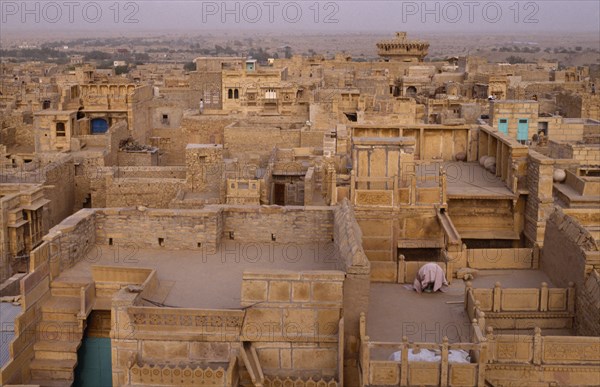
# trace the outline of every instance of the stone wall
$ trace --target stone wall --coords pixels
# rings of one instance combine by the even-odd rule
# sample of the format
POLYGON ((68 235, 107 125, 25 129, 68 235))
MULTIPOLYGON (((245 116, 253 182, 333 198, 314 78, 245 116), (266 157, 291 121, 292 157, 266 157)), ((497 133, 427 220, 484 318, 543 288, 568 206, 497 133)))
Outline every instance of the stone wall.
POLYGON ((360 314, 368 310, 369 302, 371 266, 362 246, 362 232, 356 220, 354 212, 348 200, 344 199, 336 206, 334 214, 334 239, 336 251, 339 256, 340 270, 346 271, 346 279, 344 283, 343 301, 344 323, 344 379, 348 385, 358 385, 358 362, 359 324, 360 314))
POLYGON ((130 244, 140 248, 194 249, 199 250, 203 248, 213 251, 218 246, 222 233, 220 226, 221 218, 221 210, 217 208, 191 211, 185 210, 166 210, 150 209, 141 211, 137 209, 116 209, 108 209, 96 210, 97 227, 95 232, 97 243, 102 245, 119 244, 130 244))
MULTIPOLYGON (((39 334, 36 330, 36 325, 41 319, 42 313, 40 308, 43 303, 50 295, 50 276, 49 261, 51 253, 49 243, 44 243, 31 252, 30 273, 21 279, 20 288, 22 312, 14 320, 15 332, 14 340, 9 344, 10 357, 8 362, 0 369, 0 385, 24 383, 28 381, 30 372, 29 366, 34 356, 33 345, 39 334)), ((42 331, 41 333, 50 334, 42 331)))
POLYGON ((582 141, 584 136, 584 122, 580 120, 571 120, 560 117, 553 117, 546 119, 549 121, 548 130, 548 138, 554 141, 558 141, 573 142, 582 141))
POLYGON ((490 124, 496 129, 498 129, 500 119, 508 119, 508 135, 510 138, 517 139, 517 135, 518 121, 521 119, 528 119, 528 134, 527 139, 531 140, 532 136, 537 133, 539 105, 537 102, 516 100, 515 101, 503 100, 498 101, 493 101, 490 106, 490 124))
POLYGON ((570 282, 574 282, 576 287, 576 330, 579 335, 598 335, 600 330, 597 323, 600 312, 600 290, 597 270, 586 275, 586 252, 599 250, 597 243, 589 231, 574 218, 565 214, 559 208, 548 219, 545 235, 545 243, 541 253, 541 266, 555 286, 564 286, 570 282))
POLYGON ((530 150, 529 153, 527 167, 527 188, 529 193, 525 207, 525 220, 524 233, 527 240, 527 245, 532 246, 535 244, 542 245, 546 239, 544 237, 544 231, 547 219, 554 207, 554 200, 552 195, 553 185, 554 160, 530 150))
POLYGON ((560 159, 572 159, 580 161, 582 165, 600 165, 600 144, 577 144, 555 141, 549 141, 550 157, 560 159))
POLYGON ((85 258, 92 247, 96 242, 97 231, 96 212, 90 209, 83 209, 65 219, 59 224, 51 229, 43 239, 50 245, 50 271, 53 278, 57 277, 62 271, 72 267, 80 261, 85 258))
MULTIPOLYGON (((175 197, 180 189, 185 188, 185 180, 181 179, 165 178, 113 178, 107 175, 106 180, 106 186, 104 207, 124 207, 143 206, 153 208, 169 208, 169 204, 175 197)), ((92 202, 96 207, 97 203, 92 196, 92 202)))
POLYGON ((576 329, 578 334, 584 336, 600 336, 600 274, 595 269, 586 279, 582 286, 579 289, 579 294, 577 294, 577 299, 576 309, 578 312, 576 320, 576 329))
POLYGON ((344 273, 335 271, 301 272, 265 272, 245 272, 242 281, 242 306, 248 307, 242 331, 242 341, 253 341, 257 351, 259 360, 265 374, 272 375, 303 377, 330 377, 338 375, 338 326, 342 310, 344 273))
POLYGON ((191 192, 198 193, 209 193, 219 198, 221 191, 224 191, 224 184, 223 177, 224 173, 223 154, 223 149, 222 145, 212 144, 188 144, 185 151, 186 163, 187 170, 186 177, 186 189, 191 192))
POLYGON ((300 207, 288 206, 284 207, 274 206, 223 206, 224 238, 230 238, 232 234, 234 240, 242 242, 269 242, 303 244, 315 244, 330 243, 334 237, 334 231, 333 210, 329 207, 300 207))
POLYGON ((228 152, 229 157, 238 158, 242 161, 252 161, 257 162, 264 166, 267 163, 273 148, 296 148, 302 146, 300 129, 291 129, 288 124, 282 123, 280 128, 274 124, 266 124, 259 126, 243 125, 235 124, 227 126, 224 130, 224 139, 225 147, 228 152))
POLYGON ((119 151, 117 155, 117 160, 116 164, 120 166, 159 166, 159 154, 157 149, 153 151, 132 152, 126 151, 119 151))
POLYGON ((1 143, 10 147, 16 145, 33 150, 34 144, 34 140, 33 117, 31 112, 12 112, 12 114, 3 115, 0 121, 0 133, 1 143))
POLYGON ((600 95, 589 95, 569 93, 561 93, 556 96, 557 104, 566 117, 573 118, 589 118, 599 120, 600 118, 600 95))

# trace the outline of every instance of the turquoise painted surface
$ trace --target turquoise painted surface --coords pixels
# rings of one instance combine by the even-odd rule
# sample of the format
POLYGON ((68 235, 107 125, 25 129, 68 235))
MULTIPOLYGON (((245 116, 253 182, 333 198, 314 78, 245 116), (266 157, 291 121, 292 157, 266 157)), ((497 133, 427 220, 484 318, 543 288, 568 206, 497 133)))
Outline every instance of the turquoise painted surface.
POLYGON ((524 141, 528 140, 528 136, 529 124, 528 119, 519 119, 517 133, 517 140, 524 141))
POLYGON ((110 338, 105 338, 85 337, 78 352, 78 364, 75 373, 74 387, 108 387, 112 386, 111 346, 110 343, 110 338))
POLYGON ((505 134, 508 134, 508 120, 506 120, 500 119, 498 123, 498 130, 501 132, 505 134))

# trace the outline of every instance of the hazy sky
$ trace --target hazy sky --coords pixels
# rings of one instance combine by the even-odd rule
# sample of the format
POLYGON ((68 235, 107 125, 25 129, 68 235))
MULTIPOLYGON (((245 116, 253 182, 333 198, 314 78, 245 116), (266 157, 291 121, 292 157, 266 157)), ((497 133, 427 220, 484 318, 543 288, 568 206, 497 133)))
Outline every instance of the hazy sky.
POLYGON ((0 0, 0 33, 34 30, 50 34, 54 31, 76 30, 137 32, 154 30, 159 31, 187 31, 191 32, 214 31, 282 31, 290 33, 310 31, 319 32, 340 32, 344 31, 371 32, 409 31, 414 32, 535 32, 554 31, 577 32, 596 32, 600 35, 600 1, 555 1, 551 0, 533 1, 473 1, 469 0, 449 1, 348 1, 301 1, 202 1, 198 0, 178 1, 153 0, 121 1, 110 0, 84 1, 65 0, 47 1, 0 0))

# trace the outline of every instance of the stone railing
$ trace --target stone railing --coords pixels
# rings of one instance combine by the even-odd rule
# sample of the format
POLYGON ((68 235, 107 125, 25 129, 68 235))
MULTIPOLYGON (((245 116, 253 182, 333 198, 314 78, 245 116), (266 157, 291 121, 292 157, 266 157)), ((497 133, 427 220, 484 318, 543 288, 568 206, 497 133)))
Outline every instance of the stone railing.
POLYGON ((366 334, 366 319, 363 313, 360 318, 359 369, 361 386, 403 386, 426 385, 449 386, 481 386, 485 385, 486 339, 482 337, 476 322, 473 323, 473 343, 460 343, 448 344, 448 338, 444 338, 442 343, 417 343, 409 342, 405 336, 401 342, 394 343, 386 342, 373 342, 366 334), (440 353, 440 362, 409 361, 409 350, 416 354, 422 348, 440 353), (471 363, 454 363, 449 361, 449 350, 461 350, 469 352, 471 359, 471 363), (401 361, 375 359, 384 355, 390 354, 396 351, 400 352, 401 361))
POLYGON ((264 386, 267 387, 291 386, 296 387, 338 387, 341 385, 335 380, 322 379, 318 379, 308 378, 309 379, 282 377, 274 377, 266 376, 264 382, 264 386))
POLYGON ((242 326, 245 314, 243 310, 213 310, 178 308, 171 308, 132 306, 126 309, 130 317, 131 328, 133 329, 133 336, 137 339, 159 339, 172 340, 176 337, 199 337, 214 336, 224 341, 231 340, 238 340, 242 331, 242 326))
POLYGON ((472 287, 471 283, 467 281, 465 293, 465 308, 470 319, 476 319, 484 332, 487 327, 493 327, 497 329, 527 329, 536 326, 544 328, 572 328, 575 309, 575 288, 572 282, 568 288, 548 288, 547 283, 542 283, 540 288, 501 288, 500 283, 496 283, 493 289, 476 289, 472 287))
POLYGON ((356 178, 353 174, 351 178, 352 196, 352 204, 359 206, 390 207, 396 206, 399 199, 398 196, 397 178, 372 178, 364 177, 356 178))
POLYGON ((466 258, 468 267, 476 269, 528 269, 537 268, 539 261, 538 251, 531 248, 507 248, 505 249, 467 249, 467 254, 466 258))
POLYGON ((135 355, 129 370, 129 385, 152 386, 217 386, 230 387, 237 386, 239 381, 239 366, 237 362, 237 357, 233 356, 227 365, 212 364, 204 365, 195 365, 191 364, 179 365, 175 365, 139 364, 135 355))
POLYGON ((498 281, 492 289, 478 289, 472 288, 470 283, 467 283, 467 292, 472 292, 476 301, 480 302, 479 307, 483 312, 564 312, 574 313, 575 303, 575 286, 571 282, 569 288, 549 288, 545 282, 542 283, 540 288, 502 288, 498 281))
POLYGON ((542 336, 541 328, 535 328, 533 335, 503 334, 496 335, 490 327, 486 336, 489 347, 488 355, 490 363, 528 364, 539 365, 593 365, 600 368, 600 340, 596 337, 570 336, 542 336))

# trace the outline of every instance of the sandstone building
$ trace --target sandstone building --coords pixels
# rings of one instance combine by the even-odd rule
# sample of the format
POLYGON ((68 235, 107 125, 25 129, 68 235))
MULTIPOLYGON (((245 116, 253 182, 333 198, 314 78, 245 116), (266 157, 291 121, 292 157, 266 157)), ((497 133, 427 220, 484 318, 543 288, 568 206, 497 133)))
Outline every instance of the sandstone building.
POLYGON ((340 53, 329 60, 321 56, 274 59, 266 64, 246 57, 198 57, 195 72, 171 65, 150 64, 125 78, 106 74, 74 58, 75 70, 43 68, 41 64, 7 64, 30 81, 24 92, 3 72, 0 136, 0 294, 3 298, 0 384, 38 386, 424 386, 600 386, 600 125, 589 85, 597 82, 585 67, 558 71, 553 64, 494 64, 473 56, 425 63, 429 43, 408 40, 400 31, 393 40, 377 43, 380 61, 360 62, 340 53), (449 285, 447 293, 421 294, 409 289, 421 267, 433 263, 441 268, 449 285))

